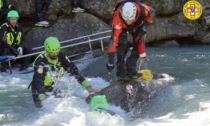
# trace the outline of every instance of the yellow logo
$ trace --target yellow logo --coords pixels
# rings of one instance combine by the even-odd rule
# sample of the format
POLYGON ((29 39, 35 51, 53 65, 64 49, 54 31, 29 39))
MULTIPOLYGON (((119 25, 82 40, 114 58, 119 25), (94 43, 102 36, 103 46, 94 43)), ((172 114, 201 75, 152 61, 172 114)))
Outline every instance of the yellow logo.
POLYGON ((199 18, 202 14, 202 6, 198 1, 194 0, 189 0, 191 1, 186 2, 183 8, 183 13, 185 16, 187 18, 191 20, 195 20, 199 18))

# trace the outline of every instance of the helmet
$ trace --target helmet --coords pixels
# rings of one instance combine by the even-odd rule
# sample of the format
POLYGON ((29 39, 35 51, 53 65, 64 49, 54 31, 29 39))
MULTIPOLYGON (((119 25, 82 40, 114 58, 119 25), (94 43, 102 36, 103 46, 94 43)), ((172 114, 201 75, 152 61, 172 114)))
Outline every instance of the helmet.
POLYGON ((131 20, 135 19, 137 11, 137 9, 135 5, 131 2, 126 2, 122 7, 120 13, 121 11, 121 15, 124 20, 131 20))
POLYGON ((91 107, 92 111, 96 111, 101 109, 106 110, 107 104, 107 100, 105 95, 96 95, 92 97, 90 103, 91 103, 91 107))
POLYGON ((19 18, 19 15, 17 11, 13 10, 12 10, 8 12, 7 17, 7 18, 16 17, 14 18, 19 18))
POLYGON ((44 42, 44 46, 46 51, 49 52, 59 52, 60 50, 60 43, 58 39, 54 37, 48 37, 44 42))

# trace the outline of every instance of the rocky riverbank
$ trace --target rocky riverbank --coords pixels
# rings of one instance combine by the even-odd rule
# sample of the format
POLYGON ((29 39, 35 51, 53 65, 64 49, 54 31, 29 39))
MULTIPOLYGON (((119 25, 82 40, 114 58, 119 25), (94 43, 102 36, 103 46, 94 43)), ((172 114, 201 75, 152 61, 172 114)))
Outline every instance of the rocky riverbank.
MULTIPOLYGON (((8 0, 8 2, 16 6, 21 16, 20 20, 22 25, 24 25, 24 29, 26 33, 26 37, 25 41, 29 43, 34 47, 43 45, 43 40, 48 36, 55 36, 62 40, 73 38, 80 36, 94 33, 106 30, 111 29, 109 22, 112 15, 112 11, 118 0, 81 0, 81 6, 85 9, 86 13, 72 13, 71 11, 72 9, 71 0, 53 0, 48 11, 45 18, 54 23, 51 27, 48 28, 34 27, 35 19, 36 18, 35 11, 35 0, 8 0)), ((187 44, 210 44, 210 1, 204 0, 197 0, 202 4, 203 8, 203 13, 201 17, 197 20, 189 20, 184 16, 182 11, 185 1, 186 0, 160 0, 156 1, 152 0, 142 0, 142 2, 156 9, 157 14, 153 24, 149 25, 147 28, 146 44, 151 45, 176 46, 187 44)))

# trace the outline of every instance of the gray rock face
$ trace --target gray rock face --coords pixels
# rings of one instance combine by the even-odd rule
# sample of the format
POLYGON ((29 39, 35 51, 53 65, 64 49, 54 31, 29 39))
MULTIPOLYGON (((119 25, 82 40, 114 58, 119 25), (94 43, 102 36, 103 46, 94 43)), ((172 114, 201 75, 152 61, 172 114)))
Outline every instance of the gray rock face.
POLYGON ((175 40, 170 40, 168 41, 163 41, 162 44, 158 43, 156 43, 158 44, 154 43, 154 46, 167 47, 178 47, 179 45, 179 43, 175 40))
POLYGON ((185 2, 182 0, 142 0, 142 3, 144 3, 154 8, 155 8, 157 16, 158 15, 172 15, 177 13, 181 11, 182 11, 183 6, 185 2))
MULTIPOLYGON (((104 31, 110 29, 110 27, 101 20, 90 14, 86 13, 78 13, 80 14, 76 14, 74 18, 70 19, 61 19, 59 20, 54 24, 50 27, 46 28, 40 27, 36 27, 30 30, 26 36, 25 41, 32 45, 32 48, 40 46, 43 46, 43 43, 46 38, 50 36, 54 36, 58 38, 59 38, 60 41, 75 38, 80 36, 92 34, 97 32, 104 31)), ((78 46, 78 50, 82 49, 81 46, 79 48, 78 46)), ((62 50, 65 51, 66 53, 70 51, 68 51, 62 50)), ((73 52, 72 50, 69 52, 73 52)))
POLYGON ((205 44, 210 44, 210 32, 206 33, 201 39, 201 42, 205 44))
MULTIPOLYGON (((72 15, 71 11, 72 9, 71 0, 53 0, 46 15, 46 18, 51 21, 57 21, 52 27, 48 28, 35 28, 31 29, 28 33, 26 37, 26 41, 35 47, 43 44, 44 37, 53 36, 57 36, 60 40, 64 40, 84 35, 91 34, 96 32, 105 30, 111 27, 104 23, 101 19, 107 22, 112 16, 112 12, 117 2, 122 0, 81 0, 81 6, 90 14, 84 13, 72 15), (63 19, 60 18, 63 17, 63 19)), ((155 8, 157 16, 155 17, 154 24, 147 27, 147 36, 145 41, 146 43, 161 42, 180 39, 181 38, 195 38, 199 42, 205 43, 209 43, 210 17, 210 12, 209 14, 210 6, 210 1, 204 0, 197 0, 202 4, 203 8, 203 14, 200 19, 192 21, 184 17, 182 11, 183 6, 186 1, 180 0, 160 0, 156 1, 152 0, 142 0, 142 3, 144 3, 155 8)), ((31 22, 27 24, 34 25, 35 13, 35 0, 8 0, 8 2, 16 6, 20 13, 21 19, 26 22, 31 22)), ((23 31, 28 31, 26 27, 23 31)))
POLYGON ((83 0, 82 2, 82 6, 89 12, 103 19, 107 19, 111 18, 113 9, 114 9, 117 0, 83 0))
POLYGON ((196 21, 192 21, 185 18, 181 12, 180 13, 172 17, 168 18, 163 18, 157 17, 154 22, 155 23, 147 27, 147 33, 146 42, 151 42, 162 41, 170 39, 178 38, 183 37, 187 37, 194 36, 198 29, 199 25, 196 21))
MULTIPOLYGON (((115 6, 117 2, 122 0, 88 0, 83 0, 82 2, 82 6, 89 12, 90 12, 95 15, 103 19, 109 19, 112 15, 112 11, 115 6)), ((184 4, 183 0, 169 0, 171 1, 165 0, 160 0, 156 1, 152 0, 142 0, 142 3, 144 3, 156 9, 157 15, 170 15, 175 14, 181 11, 182 11, 183 4, 184 4)))
MULTIPOLYGON (((28 17, 30 18, 34 18, 36 17, 35 12, 35 0, 7 0, 8 2, 9 3, 10 3, 16 7, 20 13, 21 17, 24 18, 28 17)), ((48 17, 50 15, 59 16, 61 14, 65 14, 70 12, 71 10, 71 0, 52 0, 52 2, 48 10, 46 17, 48 17)), ((54 19, 55 20, 58 18, 54 19)))

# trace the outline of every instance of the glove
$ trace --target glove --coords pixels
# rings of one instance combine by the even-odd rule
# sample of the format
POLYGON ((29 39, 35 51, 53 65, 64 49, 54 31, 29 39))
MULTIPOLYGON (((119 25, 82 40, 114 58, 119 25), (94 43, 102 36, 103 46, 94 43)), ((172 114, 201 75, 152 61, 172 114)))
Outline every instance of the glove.
POLYGON ((107 63, 106 66, 107 69, 110 73, 114 68, 114 64, 111 64, 107 63))
POLYGON ((18 47, 18 52, 19 56, 22 56, 23 54, 23 48, 22 47, 18 47))
POLYGON ((44 100, 46 96, 45 94, 39 94, 38 96, 39 100, 44 100))
POLYGON ((139 58, 146 59, 146 53, 141 54, 139 56, 141 57, 139 58))
POLYGON ((7 59, 15 59, 15 56, 7 56, 7 59))
POLYGON ((87 80, 85 80, 81 83, 82 85, 83 86, 86 88, 90 87, 90 86, 87 80))

